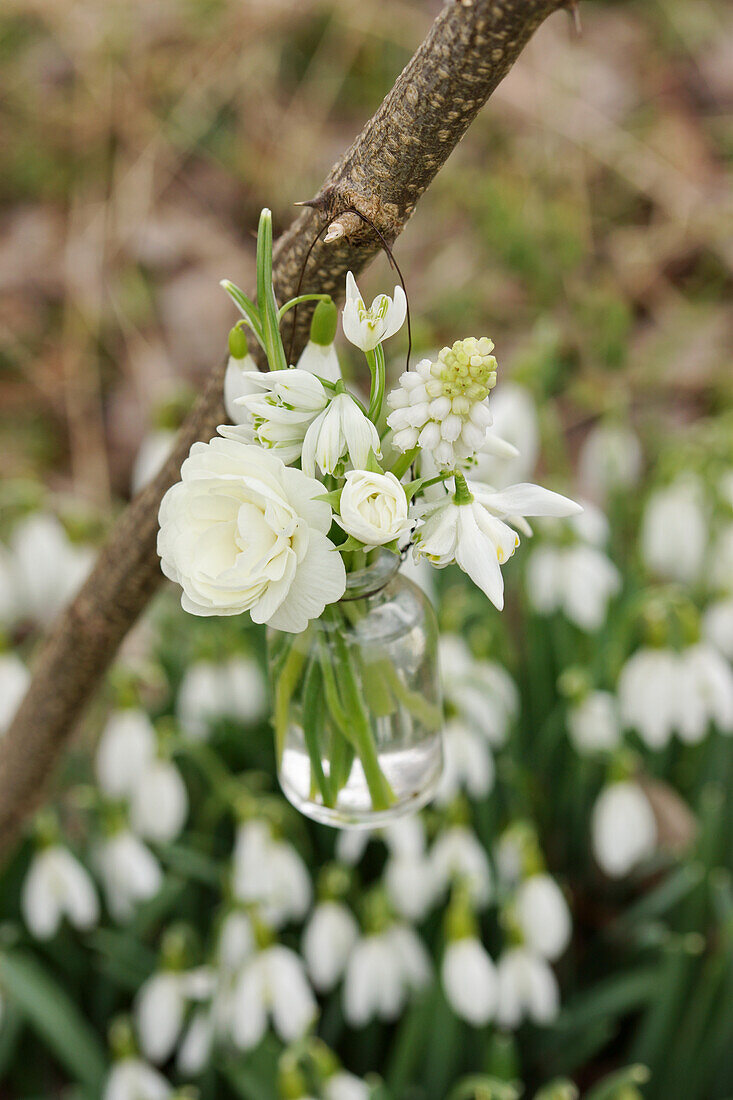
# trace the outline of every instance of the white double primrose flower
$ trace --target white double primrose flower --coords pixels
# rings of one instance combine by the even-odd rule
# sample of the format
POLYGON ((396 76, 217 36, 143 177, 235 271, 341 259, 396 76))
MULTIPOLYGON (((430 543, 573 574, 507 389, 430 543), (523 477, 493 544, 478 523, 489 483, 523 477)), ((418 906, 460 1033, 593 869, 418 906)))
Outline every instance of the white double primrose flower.
POLYGON ((323 493, 323 484, 288 466, 274 454, 231 438, 215 438, 209 443, 195 443, 181 470, 182 480, 168 490, 160 506, 158 548, 163 573, 182 587, 182 607, 191 613, 204 616, 237 614, 248 610, 256 623, 269 623, 278 630, 299 633, 331 603, 343 596, 346 581, 343 560, 327 536, 331 522, 331 506, 316 498, 323 493))
POLYGON ((368 546, 376 546, 404 540, 409 535, 413 522, 409 516, 408 501, 403 487, 393 473, 376 473, 361 469, 346 472, 344 487, 341 494, 337 521, 346 532, 368 546))
POLYGON ((454 563, 466 573, 500 611, 504 607, 504 583, 500 567, 512 556, 519 544, 519 536, 510 524, 519 525, 525 516, 570 516, 582 511, 580 506, 568 498, 533 484, 519 484, 498 492, 478 483, 468 482, 466 492, 446 496, 443 500, 417 504, 412 513, 421 521, 415 533, 415 558, 425 557, 438 567, 454 563))
POLYGON ((402 326, 406 318, 407 306, 406 296, 400 286, 395 287, 393 299, 385 294, 378 295, 373 301, 371 306, 367 309, 353 275, 350 271, 346 278, 346 298, 342 316, 343 333, 349 341, 366 353, 374 350, 376 346, 395 334, 402 326))

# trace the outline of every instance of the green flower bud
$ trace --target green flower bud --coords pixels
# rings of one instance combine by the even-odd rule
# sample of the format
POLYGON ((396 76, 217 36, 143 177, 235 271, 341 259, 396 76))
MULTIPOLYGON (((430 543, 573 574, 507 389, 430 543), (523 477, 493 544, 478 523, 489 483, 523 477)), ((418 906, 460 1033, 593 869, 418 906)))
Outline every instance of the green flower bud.
POLYGON ((326 347, 334 342, 338 320, 338 312, 335 303, 329 298, 325 300, 319 301, 314 312, 311 324, 310 337, 311 341, 317 345, 326 347))
POLYGON ((248 344, 242 322, 238 322, 229 332, 228 341, 229 351, 231 356, 236 359, 244 359, 248 352, 248 344))

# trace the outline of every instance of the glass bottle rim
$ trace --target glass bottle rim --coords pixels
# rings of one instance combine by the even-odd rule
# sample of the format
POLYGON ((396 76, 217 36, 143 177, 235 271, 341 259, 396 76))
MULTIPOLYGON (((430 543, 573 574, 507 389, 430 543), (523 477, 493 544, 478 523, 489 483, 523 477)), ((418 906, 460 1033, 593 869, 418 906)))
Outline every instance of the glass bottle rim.
POLYGON ((377 594, 392 580, 397 573, 401 565, 401 559, 398 554, 376 547, 373 560, 360 569, 346 573, 346 591, 339 602, 361 599, 377 594))

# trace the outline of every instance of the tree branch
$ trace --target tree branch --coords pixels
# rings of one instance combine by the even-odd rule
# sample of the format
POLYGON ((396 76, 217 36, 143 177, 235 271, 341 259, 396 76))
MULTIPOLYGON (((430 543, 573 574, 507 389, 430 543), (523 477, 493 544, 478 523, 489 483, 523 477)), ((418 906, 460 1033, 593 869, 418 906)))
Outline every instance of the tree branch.
MULTIPOLYGON (((379 237, 354 214, 344 213, 351 207, 364 213, 390 243, 399 235, 419 199, 538 25, 553 11, 568 6, 568 0, 449 0, 425 39, 377 111, 329 175, 318 195, 275 244, 274 281, 278 301, 294 295, 307 250, 317 234, 336 219, 339 228, 332 243, 316 243, 303 280, 302 292, 321 291, 339 297, 347 270, 360 271, 379 250, 379 237)), ((47 781, 75 723, 125 635, 162 581, 156 550, 158 506, 164 493, 178 478, 180 467, 194 440, 209 440, 226 417, 222 397, 224 363, 215 370, 202 396, 181 428, 174 451, 157 477, 132 502, 114 527, 88 580, 69 608, 60 616, 37 657, 30 689, 0 747, 0 853, 11 848, 25 819, 40 804, 47 781)), ((286 324, 296 324, 294 347, 297 354, 308 336, 309 310, 301 309, 295 323, 289 313, 286 324)))

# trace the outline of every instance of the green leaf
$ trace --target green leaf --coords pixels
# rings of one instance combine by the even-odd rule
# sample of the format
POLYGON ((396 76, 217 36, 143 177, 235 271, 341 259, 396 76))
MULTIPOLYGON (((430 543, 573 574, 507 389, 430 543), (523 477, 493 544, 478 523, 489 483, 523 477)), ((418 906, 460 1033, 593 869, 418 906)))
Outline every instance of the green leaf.
POLYGON ((634 1064, 608 1076, 586 1094, 585 1100, 614 1100, 625 1089, 644 1084, 649 1080, 650 1074, 648 1068, 641 1064, 634 1064))
POLYGON ((49 1049, 75 1080, 94 1089, 100 1096, 102 1083, 107 1071, 105 1052, 96 1034, 66 993, 32 955, 19 951, 13 951, 0 956, 0 983, 8 998, 42 1039, 49 1049))
POLYGON ((235 284, 228 280, 222 280, 220 284, 224 290, 228 293, 252 329, 259 343, 264 347, 264 339, 261 322, 256 308, 254 304, 235 284))
POLYGON ((261 322, 265 349, 271 370, 284 369, 288 368, 279 328, 280 321, 272 281, 272 217, 269 208, 262 208, 258 228, 256 261, 257 269, 257 306, 261 322))

